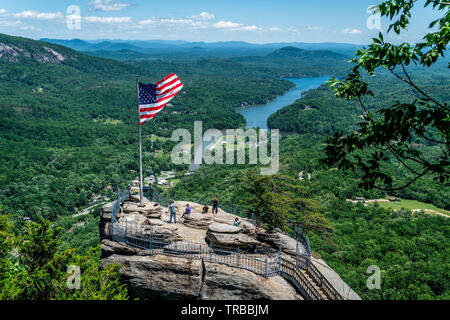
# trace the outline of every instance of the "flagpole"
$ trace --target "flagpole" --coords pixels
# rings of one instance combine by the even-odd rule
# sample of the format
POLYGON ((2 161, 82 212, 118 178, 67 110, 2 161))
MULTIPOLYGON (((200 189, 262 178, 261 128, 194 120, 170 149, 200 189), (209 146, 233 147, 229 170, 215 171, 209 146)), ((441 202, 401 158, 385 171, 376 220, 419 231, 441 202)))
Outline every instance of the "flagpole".
POLYGON ((146 207, 143 203, 143 180, 142 151, 142 136, 141 131, 140 116, 140 112, 139 85, 139 75, 136 76, 137 80, 138 106, 138 118, 139 138, 139 150, 140 170, 140 202, 139 206, 142 207, 146 207))

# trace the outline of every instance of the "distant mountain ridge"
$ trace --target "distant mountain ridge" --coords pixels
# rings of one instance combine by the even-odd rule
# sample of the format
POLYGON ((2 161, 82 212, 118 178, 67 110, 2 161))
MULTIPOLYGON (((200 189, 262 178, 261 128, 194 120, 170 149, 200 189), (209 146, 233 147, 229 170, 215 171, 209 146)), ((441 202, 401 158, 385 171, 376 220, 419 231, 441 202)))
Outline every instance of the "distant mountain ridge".
POLYGON ((179 40, 174 41, 166 40, 94 40, 82 40, 78 39, 66 40, 42 38, 41 41, 49 42, 66 46, 78 51, 88 51, 109 50, 111 51, 125 49, 131 50, 142 53, 148 53, 155 50, 158 52, 177 51, 188 51, 194 48, 201 48, 211 50, 227 50, 246 55, 265 55, 277 49, 284 47, 295 47, 300 49, 312 51, 327 50, 346 55, 350 55, 364 45, 360 45, 341 43, 304 43, 300 42, 280 43, 255 44, 242 41, 226 41, 206 43, 207 42, 190 42, 179 40))
POLYGON ((315 56, 319 55, 323 57, 331 57, 342 58, 343 56, 344 55, 328 50, 305 50, 295 47, 291 46, 287 46, 273 52, 267 56, 274 57, 302 57, 315 56))
POLYGON ((19 37, 11 36, 0 33, 0 63, 22 66, 39 65, 60 65, 67 72, 77 72, 88 73, 92 75, 107 75, 112 73, 124 76, 131 73, 136 74, 138 68, 113 60, 84 54, 75 50, 61 45, 19 37))

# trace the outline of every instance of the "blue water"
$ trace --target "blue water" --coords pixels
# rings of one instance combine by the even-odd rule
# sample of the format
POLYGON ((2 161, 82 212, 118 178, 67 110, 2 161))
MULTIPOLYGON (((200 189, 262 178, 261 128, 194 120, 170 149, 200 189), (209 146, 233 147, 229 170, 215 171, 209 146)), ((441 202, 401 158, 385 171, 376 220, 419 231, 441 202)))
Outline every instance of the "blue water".
POLYGON ((293 103, 301 98, 303 92, 317 88, 328 80, 330 76, 323 76, 325 77, 305 78, 287 78, 283 80, 288 80, 296 84, 296 88, 289 91, 282 96, 280 96, 275 100, 264 105, 257 105, 237 111, 247 119, 247 128, 254 128, 259 127, 262 129, 268 129, 267 122, 268 117, 280 109, 293 103))

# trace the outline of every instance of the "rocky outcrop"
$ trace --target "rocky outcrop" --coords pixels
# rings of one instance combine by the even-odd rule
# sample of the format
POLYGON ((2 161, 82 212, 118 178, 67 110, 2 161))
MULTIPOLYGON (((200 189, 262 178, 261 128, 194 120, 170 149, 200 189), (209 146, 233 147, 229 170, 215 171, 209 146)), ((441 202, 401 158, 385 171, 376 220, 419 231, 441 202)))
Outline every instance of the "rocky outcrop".
MULTIPOLYGON (((119 240, 124 236, 119 230, 126 230, 129 234, 137 231, 139 236, 152 235, 149 239, 141 238, 139 247, 128 246, 120 242, 114 242, 110 240, 112 203, 103 206, 100 221, 100 231, 102 242, 102 258, 105 264, 113 263, 122 264, 121 270, 129 290, 131 297, 147 299, 164 297, 170 299, 207 299, 256 300, 265 299, 288 300, 301 298, 291 284, 278 276, 265 278, 250 271, 225 265, 207 262, 220 260, 209 260, 204 254, 209 245, 232 248, 238 247, 255 259, 273 258, 278 256, 280 242, 282 246, 284 258, 291 259, 288 255, 295 254, 297 242, 281 232, 267 233, 261 229, 258 233, 258 239, 254 238, 254 226, 248 219, 240 218, 241 223, 239 227, 233 226, 236 216, 220 210, 218 215, 202 214, 200 204, 190 203, 193 213, 183 218, 177 213, 177 224, 169 223, 168 209, 144 199, 145 207, 139 207, 139 199, 133 196, 129 201, 125 202, 118 213, 116 221, 119 240), (149 243, 147 239, 164 240, 156 253, 142 250, 149 243), (196 259, 187 259, 188 254, 196 259)), ((327 274, 337 287, 343 281, 329 269, 327 274)), ((184 208, 187 202, 176 202, 177 208, 184 208)), ((351 290, 348 286, 343 288, 351 290)))
POLYGON ((161 255, 146 256, 114 254, 103 260, 103 264, 107 264, 114 263, 122 265, 121 272, 127 283, 129 295, 133 298, 138 298, 149 299, 154 298, 181 299, 196 299, 199 297, 202 284, 202 277, 203 269, 201 260, 186 259, 178 257, 173 257, 161 255))
POLYGON ((148 227, 144 227, 144 234, 146 233, 150 234, 152 231, 155 240, 170 241, 168 242, 178 241, 182 241, 183 237, 179 234, 178 230, 176 227, 168 226, 170 227, 154 225, 149 225, 148 227))
POLYGON ((236 234, 240 232, 240 228, 235 226, 233 226, 223 223, 214 223, 209 226, 208 230, 212 232, 219 233, 236 234))
POLYGON ((297 244, 300 253, 305 252, 306 250, 302 242, 298 242, 292 238, 280 232, 276 232, 272 233, 262 233, 258 234, 257 239, 262 242, 268 243, 270 245, 274 248, 279 248, 281 242, 282 248, 282 252, 291 255, 296 255, 297 249, 297 244))
POLYGON ((235 268, 231 268, 223 265, 206 262, 204 264, 204 279, 200 295, 201 299, 208 300, 298 300, 302 298, 286 280, 279 276, 266 278, 257 275, 249 271, 235 268))
POLYGON ((31 59, 39 63, 47 63, 58 64, 67 59, 63 55, 55 50, 45 46, 40 47, 36 45, 34 48, 28 47, 21 47, 20 44, 16 44, 6 43, 0 42, 0 61, 11 63, 15 63, 19 62, 24 59, 31 59))
POLYGON ((126 251, 122 246, 103 241, 103 250, 108 249, 107 256, 103 261, 103 265, 114 263, 122 266, 120 270, 127 284, 129 295, 133 298, 149 299, 158 298, 174 299, 229 300, 298 300, 303 298, 281 277, 263 278, 249 271, 233 268, 227 266, 190 259, 160 255, 146 256, 126 251))
POLYGON ((167 209, 162 209, 162 207, 155 203, 153 203, 147 200, 143 204, 146 206, 140 207, 138 203, 132 202, 126 202, 123 206, 123 212, 126 214, 132 213, 137 214, 139 214, 147 218, 161 218, 163 211, 167 209))
POLYGON ((239 234, 219 233, 208 230, 206 236, 209 242, 216 245, 227 247, 238 247, 245 248, 254 246, 260 244, 260 242, 249 236, 245 234, 239 234))
POLYGON ((138 251, 134 248, 121 244, 117 242, 105 239, 101 241, 102 247, 102 256, 106 257, 112 255, 112 254, 129 255, 133 255, 137 254, 138 251))
POLYGON ((185 215, 184 218, 183 223, 187 226, 194 228, 203 229, 207 230, 212 222, 212 221, 209 215, 198 213, 192 213, 188 215, 185 215))

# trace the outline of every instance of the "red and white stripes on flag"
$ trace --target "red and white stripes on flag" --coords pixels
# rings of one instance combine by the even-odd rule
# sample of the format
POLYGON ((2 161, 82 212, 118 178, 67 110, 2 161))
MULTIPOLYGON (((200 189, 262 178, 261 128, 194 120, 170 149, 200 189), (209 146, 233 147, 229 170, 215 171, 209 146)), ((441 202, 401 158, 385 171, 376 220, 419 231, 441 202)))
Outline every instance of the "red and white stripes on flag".
POLYGON ((165 107, 167 103, 177 95, 183 87, 183 85, 178 77, 172 73, 160 81, 155 85, 151 84, 146 85, 146 84, 139 83, 139 101, 140 123, 141 125, 150 120, 165 107))

